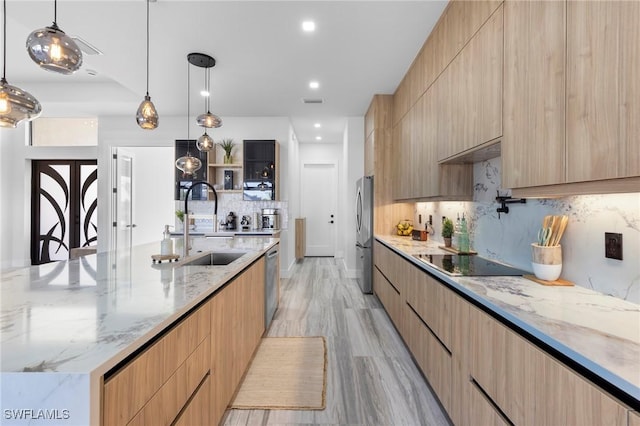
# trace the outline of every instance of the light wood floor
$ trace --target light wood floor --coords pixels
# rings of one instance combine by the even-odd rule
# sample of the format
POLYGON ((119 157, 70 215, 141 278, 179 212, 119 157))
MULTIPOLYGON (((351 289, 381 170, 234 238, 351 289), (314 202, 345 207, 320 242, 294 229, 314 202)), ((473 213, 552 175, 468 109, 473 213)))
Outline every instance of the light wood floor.
POLYGON ((268 334, 270 336, 326 336, 328 353, 326 409, 321 411, 265 410, 228 410, 224 425, 361 425, 449 425, 447 419, 411 358, 405 346, 376 297, 362 294, 355 280, 348 279, 342 263, 332 258, 307 258, 298 263, 292 277, 281 281, 281 301, 268 334))

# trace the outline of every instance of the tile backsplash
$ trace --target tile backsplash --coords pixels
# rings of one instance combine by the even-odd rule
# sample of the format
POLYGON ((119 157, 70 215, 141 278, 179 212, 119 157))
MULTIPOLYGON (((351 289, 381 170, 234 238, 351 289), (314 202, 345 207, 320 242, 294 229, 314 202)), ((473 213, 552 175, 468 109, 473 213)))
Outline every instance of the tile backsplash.
MULTIPOLYGON (((229 212, 233 212, 238 218, 238 226, 243 215, 247 215, 253 220, 255 213, 261 214, 263 208, 275 208, 279 209, 280 219, 280 228, 284 230, 288 229, 288 201, 244 201, 242 193, 222 193, 218 195, 218 221, 225 219, 229 212)), ((204 230, 208 230, 212 229, 212 216, 214 209, 214 201, 189 201, 189 209, 195 216, 196 227, 204 230)), ((184 210, 184 201, 175 201, 175 210, 184 210)), ((180 229, 181 225, 176 218, 176 229, 180 229)), ((253 228, 253 222, 250 224, 253 228)))
POLYGON ((482 256, 496 259, 527 270, 531 271, 531 243, 537 240, 537 234, 545 215, 567 215, 570 221, 561 242, 563 253, 563 268, 561 277, 593 290, 636 303, 640 303, 640 193, 579 196, 575 196, 552 199, 528 199, 526 204, 509 204, 509 213, 498 216, 496 209, 500 205, 495 199, 498 189, 501 195, 510 194, 500 188, 500 157, 474 164, 474 202, 417 202, 414 223, 416 228, 423 226, 430 213, 433 217, 434 233, 430 238, 441 241, 442 216, 450 217, 453 221, 464 213, 469 223, 471 246, 482 256), (604 258, 604 232, 623 233, 623 261, 604 258), (422 214, 422 225, 418 224, 418 214, 422 214))

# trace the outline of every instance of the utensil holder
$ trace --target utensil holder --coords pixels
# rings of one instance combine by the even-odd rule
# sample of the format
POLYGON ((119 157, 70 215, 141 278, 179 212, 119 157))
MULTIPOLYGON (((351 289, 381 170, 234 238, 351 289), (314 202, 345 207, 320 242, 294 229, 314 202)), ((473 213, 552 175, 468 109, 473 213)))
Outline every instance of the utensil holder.
POLYGON ((536 243, 532 243, 532 265, 535 276, 539 279, 547 281, 554 281, 559 278, 562 268, 562 251, 560 245, 554 246, 541 246, 536 243))

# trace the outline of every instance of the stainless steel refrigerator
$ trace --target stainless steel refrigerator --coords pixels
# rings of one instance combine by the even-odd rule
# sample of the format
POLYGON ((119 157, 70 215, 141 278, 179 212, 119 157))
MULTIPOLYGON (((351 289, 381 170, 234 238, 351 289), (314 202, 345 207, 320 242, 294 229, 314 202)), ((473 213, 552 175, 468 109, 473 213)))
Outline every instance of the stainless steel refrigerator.
POLYGON ((373 268, 372 257, 373 235, 373 176, 365 176, 357 180, 356 187, 355 215, 356 221, 356 279, 363 293, 372 293, 372 276, 373 268))

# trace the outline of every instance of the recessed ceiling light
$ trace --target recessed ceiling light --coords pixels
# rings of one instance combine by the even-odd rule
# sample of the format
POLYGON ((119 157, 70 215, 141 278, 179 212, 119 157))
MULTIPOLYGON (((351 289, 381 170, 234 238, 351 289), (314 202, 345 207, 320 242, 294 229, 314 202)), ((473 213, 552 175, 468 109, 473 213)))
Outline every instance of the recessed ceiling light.
POLYGON ((316 136, 315 140, 316 139, 318 141, 322 140, 322 137, 320 136, 316 136))
POLYGON ((309 87, 312 89, 318 89, 319 87, 319 82, 317 81, 312 81, 309 83, 309 87))
POLYGON ((321 124, 319 123, 315 123, 314 126, 316 128, 321 128, 321 124))
POLYGON ((205 90, 201 90, 200 92, 201 96, 206 97, 210 96, 210 93, 209 92, 205 90))
POLYGON ((302 26, 303 31, 308 32, 314 32, 315 30, 315 22, 311 21, 303 21, 302 26))

